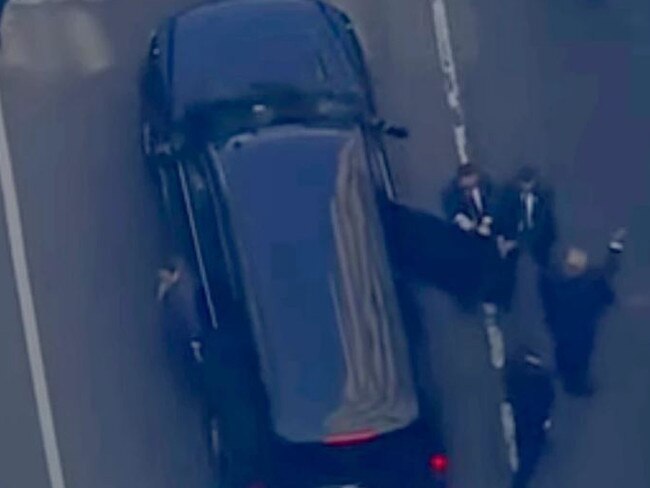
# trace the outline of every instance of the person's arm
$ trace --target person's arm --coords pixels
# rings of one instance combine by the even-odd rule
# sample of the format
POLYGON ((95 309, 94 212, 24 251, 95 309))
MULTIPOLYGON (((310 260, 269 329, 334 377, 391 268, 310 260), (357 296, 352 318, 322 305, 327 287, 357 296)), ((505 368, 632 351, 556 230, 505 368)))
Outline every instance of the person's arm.
POLYGON ((445 215, 448 220, 464 231, 470 231, 474 229, 475 225, 470 216, 465 213, 459 196, 458 191, 453 182, 452 182, 443 194, 442 204, 445 215))
POLYGON ((549 243, 553 243, 557 237, 557 225, 555 209, 555 198, 554 193, 551 189, 547 189, 544 196, 545 202, 544 201, 545 209, 545 231, 546 235, 545 238, 549 243))
POLYGON ((550 372, 549 371, 545 385, 545 400, 544 407, 545 417, 543 423, 543 429, 547 434, 552 429, 553 421, 552 423, 553 412, 556 396, 552 381, 550 372))
POLYGON ((626 229, 623 228, 618 230, 613 234, 608 246, 608 252, 603 268, 603 275, 607 281, 611 280, 620 268, 620 264, 621 256, 624 250, 627 233, 626 229))
POLYGON ((548 372, 545 379, 545 406, 546 414, 547 418, 551 418, 551 413, 554 407, 556 398, 552 380, 552 376, 550 372, 548 372))
POLYGON ((497 246, 502 257, 506 257, 514 250, 518 247, 518 231, 517 227, 518 223, 517 207, 518 201, 518 193, 511 187, 506 187, 499 195, 494 206, 494 223, 493 225, 494 233, 497 237, 497 246))
POLYGON ((495 206, 494 189, 490 179, 483 175, 484 182, 480 186, 480 192, 484 209, 476 230, 478 234, 484 237, 488 237, 493 234, 493 230, 495 206))

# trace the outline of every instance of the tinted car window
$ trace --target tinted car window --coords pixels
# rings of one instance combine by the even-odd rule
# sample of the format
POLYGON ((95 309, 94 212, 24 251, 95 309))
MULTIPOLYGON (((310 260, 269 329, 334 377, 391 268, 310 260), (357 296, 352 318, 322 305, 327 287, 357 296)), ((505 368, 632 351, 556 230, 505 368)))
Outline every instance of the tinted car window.
POLYGON ((349 87, 357 85, 354 69, 350 66, 340 43, 334 36, 326 21, 314 3, 288 0, 285 4, 275 2, 270 6, 262 2, 228 2, 198 8, 178 17, 175 25, 173 74, 174 112, 177 118, 181 116, 187 108, 200 103, 239 97, 284 86, 308 91, 328 89, 332 91, 349 91, 349 87))

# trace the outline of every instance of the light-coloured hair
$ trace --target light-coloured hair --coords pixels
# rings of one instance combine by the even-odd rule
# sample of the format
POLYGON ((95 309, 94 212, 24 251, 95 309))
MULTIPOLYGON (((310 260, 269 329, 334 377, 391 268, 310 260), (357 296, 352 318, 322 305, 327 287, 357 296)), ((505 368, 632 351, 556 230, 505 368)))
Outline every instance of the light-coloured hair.
POLYGON ((589 261, 588 253, 582 249, 574 246, 571 246, 564 252, 563 265, 565 272, 571 275, 577 275, 583 273, 587 268, 589 261))

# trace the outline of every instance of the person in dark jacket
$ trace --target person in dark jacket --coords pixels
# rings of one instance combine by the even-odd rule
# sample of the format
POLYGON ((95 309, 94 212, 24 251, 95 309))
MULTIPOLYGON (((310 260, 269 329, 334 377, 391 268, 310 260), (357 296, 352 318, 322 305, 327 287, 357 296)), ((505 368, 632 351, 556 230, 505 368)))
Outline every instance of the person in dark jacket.
POLYGON ((555 399, 555 395, 551 374, 537 354, 526 348, 521 348, 506 369, 506 382, 508 399, 512 407, 515 425, 515 434, 519 463, 518 469, 513 478, 512 488, 523 488, 527 486, 535 470, 546 443, 547 431, 551 422, 550 418, 555 399))
POLYGON ((443 208, 447 218, 462 230, 485 237, 492 236, 493 215, 492 210, 493 198, 491 181, 474 165, 470 163, 459 166, 456 176, 443 193, 443 208))
POLYGON ((177 334, 185 339, 190 348, 195 359, 200 363, 201 355, 201 342, 205 332, 206 326, 200 312, 199 299, 200 287, 191 269, 184 259, 179 257, 172 257, 167 267, 161 268, 158 272, 157 300, 163 304, 171 322, 175 324, 177 334))
POLYGON ((503 190, 498 206, 497 216, 498 235, 502 237, 504 241, 513 243, 513 251, 529 252, 540 267, 545 267, 548 263, 552 247, 556 239, 557 235, 553 193, 551 189, 541 181, 539 173, 536 169, 530 166, 525 166, 520 169, 512 182, 503 190))
POLYGON ((565 389, 570 394, 578 396, 590 396, 593 392, 593 386, 589 377, 589 366, 599 319, 614 301, 615 296, 611 282, 613 276, 619 267, 620 255, 623 250, 626 231, 622 229, 614 234, 610 242, 607 259, 602 266, 589 266, 588 254, 577 248, 569 248, 559 268, 549 270, 542 275, 541 282, 542 299, 547 323, 555 343, 556 364, 565 389))
POLYGON ((209 327, 201 311, 200 302, 201 288, 190 265, 182 257, 176 256, 171 258, 165 266, 158 270, 157 277, 157 298, 161 306, 163 328, 165 340, 173 371, 178 377, 179 384, 184 388, 189 388, 190 393, 204 397, 204 389, 202 369, 201 364, 203 360, 203 345, 206 331, 209 327))
POLYGON ((495 278, 498 282, 496 286, 498 298, 496 300, 505 310, 510 308, 515 287, 518 263, 522 253, 528 253, 537 265, 543 269, 548 265, 550 253, 557 236, 553 192, 547 185, 542 182, 538 171, 530 166, 524 166, 519 170, 511 183, 507 185, 501 194, 497 206, 495 228, 497 243, 503 261, 498 274, 495 278))
POLYGON ((463 233, 473 238, 477 246, 485 249, 477 254, 477 259, 473 268, 464 272, 457 272, 459 282, 475 283, 479 282, 478 289, 472 285, 466 287, 470 289, 474 288, 477 292, 465 296, 459 295, 459 304, 463 310, 470 312, 474 311, 479 302, 491 310, 496 310, 495 300, 499 295, 500 288, 496 286, 494 278, 501 272, 501 263, 497 251, 492 228, 494 221, 493 211, 494 197, 493 187, 489 178, 472 163, 460 165, 454 178, 443 193, 442 203, 445 215, 449 222, 463 233))

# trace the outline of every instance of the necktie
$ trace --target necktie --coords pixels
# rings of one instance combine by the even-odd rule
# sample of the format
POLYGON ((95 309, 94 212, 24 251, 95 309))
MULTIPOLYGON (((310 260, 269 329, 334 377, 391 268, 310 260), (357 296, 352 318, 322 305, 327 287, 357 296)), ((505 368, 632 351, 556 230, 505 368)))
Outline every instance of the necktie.
POLYGON ((472 201, 476 211, 477 215, 477 217, 480 217, 483 213, 483 208, 481 194, 479 188, 473 188, 471 193, 472 201))
POLYGON ((535 195, 531 192, 526 192, 521 194, 522 207, 523 213, 522 218, 524 225, 524 229, 531 230, 534 226, 534 221, 533 219, 534 213, 535 195))

